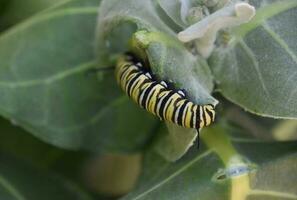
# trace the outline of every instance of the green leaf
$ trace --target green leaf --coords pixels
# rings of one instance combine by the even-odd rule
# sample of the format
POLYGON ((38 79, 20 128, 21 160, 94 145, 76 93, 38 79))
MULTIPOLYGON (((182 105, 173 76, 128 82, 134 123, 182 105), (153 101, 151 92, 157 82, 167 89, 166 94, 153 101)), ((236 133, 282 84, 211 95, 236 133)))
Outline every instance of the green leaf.
POLYGON ((167 122, 166 125, 167 125, 167 129, 163 126, 160 128, 158 132, 157 132, 159 137, 155 139, 154 147, 155 151, 159 153, 161 155, 167 160, 172 162, 177 160, 183 156, 194 143, 197 137, 197 133, 195 129, 186 129, 182 127, 176 125, 172 123, 167 122))
POLYGON ((181 200, 199 199, 208 200, 230 200, 281 199, 297 199, 297 193, 296 185, 297 181, 296 164, 297 158, 297 148, 295 142, 285 142, 281 143, 271 142, 261 142, 257 140, 249 140, 237 138, 231 138, 227 135, 224 127, 220 125, 205 129, 202 133, 202 139, 205 142, 199 150, 193 148, 181 159, 174 163, 169 163, 153 151, 148 151, 144 158, 144 170, 136 189, 122 199, 125 200, 146 200, 144 199, 181 200))
POLYGON ((98 66, 95 61, 94 50, 95 30, 99 0, 74 0, 62 3, 55 7, 38 14, 19 25, 14 27, 0 36, 0 113, 44 141, 61 147, 75 149, 82 148, 94 151, 131 151, 140 150, 149 139, 155 120, 143 111, 135 106, 125 97, 121 95, 112 72, 100 73, 99 76, 91 70, 98 66), (126 117, 129 112, 129 118, 126 117))
POLYGON ((86 200, 91 198, 72 183, 66 180, 63 180, 59 177, 53 174, 49 174, 43 171, 40 171, 27 164, 13 158, 7 156, 1 153, 0 156, 0 198, 7 200, 23 200, 27 199, 34 200, 45 199, 43 200, 55 199, 59 200, 72 199, 81 199, 86 200))
POLYGON ((228 45, 222 46, 215 50, 210 60, 210 65, 214 73, 215 79, 218 84, 218 90, 228 99, 249 111, 263 116, 267 116, 277 118, 297 118, 297 98, 296 85, 297 81, 296 76, 297 50, 296 46, 297 30, 296 22, 297 18, 297 2, 293 0, 279 1, 281 0, 257 1, 255 0, 250 2, 257 7, 257 13, 250 23, 241 26, 233 30, 233 37, 228 45))

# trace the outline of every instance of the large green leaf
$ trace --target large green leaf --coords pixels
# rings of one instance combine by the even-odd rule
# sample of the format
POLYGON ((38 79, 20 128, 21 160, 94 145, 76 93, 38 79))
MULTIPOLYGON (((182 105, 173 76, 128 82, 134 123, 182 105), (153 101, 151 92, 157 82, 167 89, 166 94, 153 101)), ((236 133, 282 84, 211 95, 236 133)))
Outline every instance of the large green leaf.
POLYGON ((3 154, 0 154, 0 198, 7 200, 26 200, 24 199, 36 200, 45 199, 43 200, 55 199, 59 200, 72 199, 81 199, 86 200, 91 198, 70 182, 66 180, 63 180, 59 177, 53 174, 49 174, 46 172, 37 170, 37 169, 27 164, 23 163, 19 160, 14 159, 3 154))
POLYGON ((257 7, 257 13, 250 23, 241 26, 233 30, 233 37, 228 45, 224 45, 215 50, 210 60, 210 65, 214 73, 215 79, 217 81, 219 90, 226 98, 252 112, 264 116, 268 116, 278 118, 297 118, 297 96, 296 87, 297 81, 296 76, 297 54, 296 41, 297 43, 297 4, 296 0, 272 0, 264 1, 252 0, 251 3, 257 7))
POLYGON ((83 148, 91 150, 122 151, 132 151, 140 149, 148 141, 154 122, 153 118, 135 106, 125 97, 121 96, 112 72, 101 73, 99 79, 96 73, 92 72, 93 68, 97 66, 94 55, 94 44, 98 5, 101 1, 95 0, 75 0, 62 3, 53 8, 38 14, 19 25, 14 27, 0 36, 0 113, 11 120, 16 124, 24 128, 43 140, 52 144, 71 149, 83 148), (129 118, 126 117, 129 112, 129 118))
POLYGON ((297 155, 297 148, 295 142, 288 142, 280 143, 272 142, 266 143, 251 139, 231 138, 227 136, 224 126, 219 125, 203 130, 202 137, 204 143, 199 150, 193 148, 181 159, 174 163, 169 163, 153 151, 149 151, 144 158, 144 169, 137 188, 132 192, 122 199, 127 200, 146 200, 144 199, 181 200, 200 199, 207 200, 252 200, 259 199, 272 200, 276 199, 280 200, 297 199, 297 175, 296 171, 297 155))

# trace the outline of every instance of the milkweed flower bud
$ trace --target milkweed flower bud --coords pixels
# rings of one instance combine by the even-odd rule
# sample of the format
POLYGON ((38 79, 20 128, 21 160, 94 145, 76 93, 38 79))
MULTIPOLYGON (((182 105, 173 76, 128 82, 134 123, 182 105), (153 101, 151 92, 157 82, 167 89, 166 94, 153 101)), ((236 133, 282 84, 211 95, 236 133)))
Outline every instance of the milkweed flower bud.
POLYGON ((195 40, 197 47, 198 52, 205 58, 209 57, 214 47, 214 43, 216 39, 217 33, 219 30, 240 25, 249 22, 255 14, 255 8, 249 4, 244 2, 239 2, 241 3, 236 3, 223 8, 206 17, 200 21, 190 26, 186 29, 178 34, 178 39, 183 42, 187 42, 195 40))

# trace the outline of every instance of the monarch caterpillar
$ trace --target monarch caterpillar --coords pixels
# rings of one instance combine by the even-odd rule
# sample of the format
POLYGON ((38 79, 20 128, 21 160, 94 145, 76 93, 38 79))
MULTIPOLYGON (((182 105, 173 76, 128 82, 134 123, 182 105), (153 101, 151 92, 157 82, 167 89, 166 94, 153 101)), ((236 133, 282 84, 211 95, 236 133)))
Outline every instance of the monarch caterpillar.
POLYGON ((187 128, 195 128, 199 131, 202 127, 207 126, 213 122, 215 118, 214 106, 210 104, 204 105, 198 105, 190 101, 186 96, 183 90, 173 89, 168 86, 166 82, 162 81, 158 81, 153 78, 151 74, 141 63, 136 61, 134 57, 130 55, 126 55, 119 59, 115 69, 115 73, 117 81, 125 93, 137 103, 141 107, 145 109, 149 112, 157 116, 162 120, 174 123, 187 128))

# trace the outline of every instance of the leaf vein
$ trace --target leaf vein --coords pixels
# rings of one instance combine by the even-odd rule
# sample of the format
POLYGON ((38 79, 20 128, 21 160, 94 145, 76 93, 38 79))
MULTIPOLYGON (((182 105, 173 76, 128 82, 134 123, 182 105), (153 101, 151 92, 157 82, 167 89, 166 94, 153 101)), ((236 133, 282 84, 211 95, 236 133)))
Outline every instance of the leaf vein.
POLYGON ((63 79, 74 74, 76 74, 89 69, 95 66, 95 62, 94 61, 90 61, 79 65, 77 67, 71 68, 67 70, 60 72, 49 77, 44 79, 38 79, 25 81, 11 82, 0 82, 0 87, 8 87, 12 88, 25 87, 30 87, 35 86, 41 84, 47 84, 45 85, 52 84, 52 83, 63 79))
POLYGON ((139 195, 134 198, 133 199, 133 200, 137 200, 150 193, 155 190, 159 188, 167 182, 171 180, 176 177, 184 171, 193 165, 193 164, 202 159, 205 157, 206 157, 212 153, 212 150, 209 150, 199 155, 194 159, 190 161, 190 162, 186 164, 174 173, 172 174, 168 177, 162 181, 157 184, 146 191, 139 195))
POLYGON ((297 64, 297 56, 292 52, 290 48, 282 38, 276 33, 272 30, 268 24, 264 23, 263 26, 264 30, 274 39, 275 39, 276 42, 287 52, 296 64, 297 64))
POLYGON ((268 98, 270 98, 270 96, 267 88, 262 75, 261 70, 260 71, 258 60, 257 62, 256 57, 248 45, 242 40, 240 40, 239 44, 240 44, 242 48, 246 51, 247 55, 251 60, 253 64, 255 70, 258 76, 258 78, 265 93, 268 98))
POLYGON ((126 96, 121 96, 123 97, 117 98, 118 99, 112 101, 108 104, 103 107, 105 108, 99 108, 97 112, 90 118, 84 123, 79 125, 73 126, 66 128, 60 129, 57 127, 50 126, 50 129, 59 132, 63 131, 64 132, 72 132, 83 129, 84 128, 90 125, 92 125, 96 123, 105 116, 104 114, 112 107, 116 106, 123 102, 127 99, 126 96))

